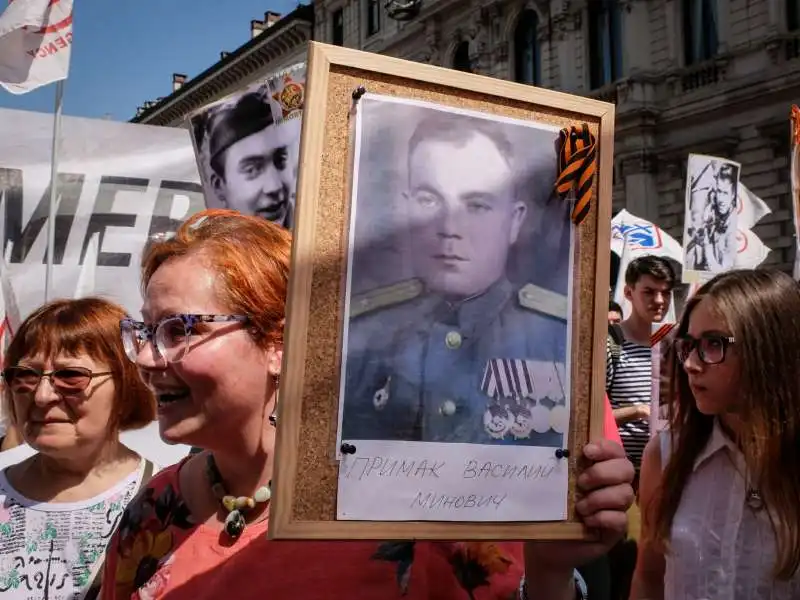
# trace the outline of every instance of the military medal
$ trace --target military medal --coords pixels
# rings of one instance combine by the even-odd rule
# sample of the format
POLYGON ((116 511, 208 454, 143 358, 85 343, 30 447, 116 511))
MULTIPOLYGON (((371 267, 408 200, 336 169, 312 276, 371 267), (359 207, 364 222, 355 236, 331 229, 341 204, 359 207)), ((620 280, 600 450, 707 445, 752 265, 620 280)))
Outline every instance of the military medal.
POLYGON ((534 432, 542 434, 546 433, 550 428, 550 411, 540 403, 536 403, 535 406, 531 401, 531 425, 534 432))
POLYGON ((487 407, 483 418, 485 430, 490 437, 494 439, 502 439, 510 430, 514 422, 514 418, 506 407, 496 404, 492 404, 487 407))
POLYGON ((511 435, 516 439, 528 439, 533 428, 531 411, 525 406, 517 404, 509 408, 509 411, 514 419, 510 429, 511 435))
POLYGON ((549 426, 557 433, 564 434, 569 421, 569 417, 567 409, 565 405, 557 404, 551 408, 549 418, 549 426))

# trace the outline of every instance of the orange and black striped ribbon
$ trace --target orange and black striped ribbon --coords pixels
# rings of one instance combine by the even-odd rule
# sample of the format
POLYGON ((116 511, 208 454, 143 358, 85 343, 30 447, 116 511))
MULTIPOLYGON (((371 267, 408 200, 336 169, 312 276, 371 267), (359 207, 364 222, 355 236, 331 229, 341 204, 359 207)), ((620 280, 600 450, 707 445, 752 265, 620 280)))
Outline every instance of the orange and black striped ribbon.
POLYGON ((651 334, 650 341, 651 348, 664 339, 677 325, 677 323, 671 323, 669 324, 664 324, 651 334))
POLYGON ((562 129, 559 134, 558 176, 555 186, 555 191, 562 198, 567 198, 571 191, 575 191, 575 204, 572 211, 571 218, 576 225, 581 223, 589 213, 592 195, 592 189, 597 166, 597 153, 595 137, 591 133, 587 124, 583 123, 581 127, 574 126, 562 129))
POLYGON ((791 109, 791 113, 792 131, 793 144, 800 147, 800 109, 797 105, 793 105, 791 109))

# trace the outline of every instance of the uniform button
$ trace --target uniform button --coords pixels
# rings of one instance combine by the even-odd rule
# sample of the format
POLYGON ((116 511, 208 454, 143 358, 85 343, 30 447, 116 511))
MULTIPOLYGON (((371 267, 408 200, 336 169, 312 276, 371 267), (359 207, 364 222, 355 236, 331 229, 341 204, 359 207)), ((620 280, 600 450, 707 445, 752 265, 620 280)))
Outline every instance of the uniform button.
POLYGON ((447 400, 442 403, 440 409, 440 413, 444 416, 451 416, 455 414, 457 408, 455 403, 451 400, 447 400))
POLYGON ((457 349, 461 346, 462 338, 460 334, 456 331, 451 331, 446 334, 445 341, 447 348, 452 349, 457 349))

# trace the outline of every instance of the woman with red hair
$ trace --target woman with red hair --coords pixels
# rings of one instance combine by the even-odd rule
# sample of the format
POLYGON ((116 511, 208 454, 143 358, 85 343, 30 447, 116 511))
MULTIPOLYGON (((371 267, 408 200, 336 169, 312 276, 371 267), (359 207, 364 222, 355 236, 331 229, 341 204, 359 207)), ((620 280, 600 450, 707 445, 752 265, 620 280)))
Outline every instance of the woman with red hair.
POLYGON ((588 526, 601 530, 601 541, 590 543, 413 543, 270 541, 266 535, 275 440, 275 403, 282 358, 283 331, 291 239, 288 232, 266 220, 229 211, 204 211, 187 220, 172 238, 152 245, 143 257, 144 322, 122 321, 122 336, 147 385, 157 394, 161 433, 164 439, 206 449, 163 471, 129 507, 109 548, 103 588, 103 600, 169 598, 173 600, 234 598, 389 600, 403 596, 410 600, 446 600, 527 598, 527 588, 535 589, 536 600, 565 600, 576 596, 574 567, 603 553, 625 529, 625 511, 632 501, 632 468, 620 446, 604 441, 588 445, 584 454, 595 463, 578 478, 585 496, 575 506, 588 526))

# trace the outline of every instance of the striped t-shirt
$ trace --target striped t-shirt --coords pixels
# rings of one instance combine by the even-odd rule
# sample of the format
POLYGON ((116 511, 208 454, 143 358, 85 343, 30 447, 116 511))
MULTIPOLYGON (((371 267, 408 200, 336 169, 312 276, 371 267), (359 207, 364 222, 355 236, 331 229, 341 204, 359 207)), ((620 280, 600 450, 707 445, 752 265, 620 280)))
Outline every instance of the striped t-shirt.
MULTIPOLYGON (((620 355, 616 361, 612 359, 610 344, 607 340, 606 391, 613 409, 623 408, 650 403, 652 385, 651 348, 625 339, 622 345, 620 355)), ((649 419, 644 419, 627 422, 619 426, 619 430, 627 455, 638 471, 644 449, 649 439, 649 419)))

